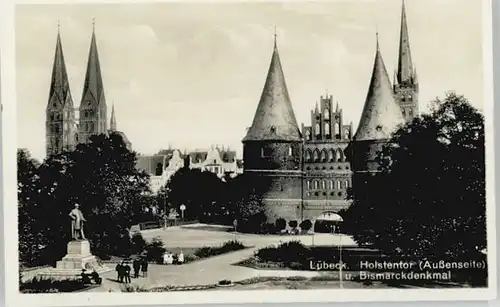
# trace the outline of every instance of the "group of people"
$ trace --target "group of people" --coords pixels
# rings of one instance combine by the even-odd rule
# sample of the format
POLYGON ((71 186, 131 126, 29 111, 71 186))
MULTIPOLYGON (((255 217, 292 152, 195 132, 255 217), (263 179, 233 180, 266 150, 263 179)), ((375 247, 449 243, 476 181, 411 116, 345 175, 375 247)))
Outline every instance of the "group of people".
POLYGON ((118 263, 116 267, 117 277, 118 282, 123 283, 131 283, 131 272, 133 268, 133 278, 139 278, 139 273, 142 272, 142 277, 147 277, 148 267, 148 263, 146 258, 137 258, 132 261, 132 268, 129 262, 125 261, 118 263))
POLYGON ((182 251, 179 251, 181 252, 177 255, 174 254, 169 252, 165 252, 163 256, 163 264, 180 264, 184 263, 184 255, 182 251))
POLYGON ((88 284, 92 284, 92 282, 93 282, 98 285, 99 285, 102 283, 102 279, 96 271, 94 270, 90 273, 88 273, 86 269, 83 268, 81 274, 80 274, 82 282, 86 285, 88 284))

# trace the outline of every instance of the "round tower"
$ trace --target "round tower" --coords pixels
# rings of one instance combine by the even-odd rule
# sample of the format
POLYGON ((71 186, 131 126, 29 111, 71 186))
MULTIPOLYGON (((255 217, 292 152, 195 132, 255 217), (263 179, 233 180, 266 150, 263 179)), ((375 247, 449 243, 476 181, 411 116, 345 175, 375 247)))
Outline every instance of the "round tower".
POLYGON ((366 99, 357 130, 347 151, 353 172, 354 171, 353 186, 359 184, 360 179, 378 171, 379 166, 376 161, 376 157, 378 153, 382 148, 391 138, 393 133, 397 127, 405 122, 400 108, 396 102, 393 93, 389 77, 381 54, 377 36, 377 45, 373 69, 370 83, 366 99))
POLYGON ((255 184, 260 186, 269 221, 272 222, 279 218, 283 218, 287 220, 300 220, 302 209, 302 151, 303 141, 292 106, 286 84, 275 39, 272 57, 267 77, 257 109, 252 124, 243 140, 244 173, 255 176, 255 184))

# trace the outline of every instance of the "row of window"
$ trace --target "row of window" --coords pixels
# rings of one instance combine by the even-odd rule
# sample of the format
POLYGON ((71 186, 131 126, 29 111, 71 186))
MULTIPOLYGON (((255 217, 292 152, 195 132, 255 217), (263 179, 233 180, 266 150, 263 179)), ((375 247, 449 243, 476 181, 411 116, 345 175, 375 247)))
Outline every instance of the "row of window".
MULTIPOLYGON (((324 196, 329 196, 327 195, 334 196, 335 196, 335 192, 329 192, 331 193, 323 192, 321 193, 317 191, 315 192, 306 192, 306 196, 309 197, 313 196, 312 195, 316 196, 320 196, 320 194, 324 196)), ((341 192, 338 192, 336 193, 338 197, 341 197, 345 194, 341 192)))
POLYGON ((407 114, 410 117, 414 116, 413 115, 413 108, 412 110, 411 108, 407 110, 403 109, 402 108, 402 113, 405 118, 407 114))
POLYGON ((326 149, 321 150, 321 152, 317 149, 313 151, 312 151, 308 149, 305 152, 305 157, 304 155, 305 162, 343 162, 345 159, 345 157, 342 150, 340 149, 335 150, 335 149, 326 150, 326 149))
POLYGON ((327 189, 332 190, 338 190, 345 189, 349 188, 349 180, 311 180, 313 181, 307 180, 306 183, 306 189, 309 190, 327 189))
MULTIPOLYGON (((307 166, 306 169, 307 170, 309 171, 314 169, 315 170, 326 170, 329 169, 325 166, 321 167, 317 166, 313 168, 309 166, 307 166)), ((343 169, 348 170, 350 169, 349 165, 347 165, 344 167, 343 167, 339 165, 336 169, 338 170, 342 170, 343 169)), ((330 165, 329 170, 333 170, 335 169, 332 165, 331 167, 330 165)))

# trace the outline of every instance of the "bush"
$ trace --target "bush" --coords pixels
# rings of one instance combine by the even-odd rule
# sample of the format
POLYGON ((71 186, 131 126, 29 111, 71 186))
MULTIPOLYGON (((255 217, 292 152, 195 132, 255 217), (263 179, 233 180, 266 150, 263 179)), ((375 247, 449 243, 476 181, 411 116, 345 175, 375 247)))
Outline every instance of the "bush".
POLYGON ((142 236, 141 233, 134 233, 131 239, 131 247, 132 253, 140 254, 141 253, 146 249, 147 243, 142 236))
POLYGON ((298 263, 300 264, 305 263, 311 254, 310 250, 298 241, 292 241, 288 242, 282 243, 277 247, 266 247, 258 250, 255 255, 257 257, 262 261, 279 262, 283 263, 288 265, 292 263, 298 263))
POLYGON ((275 224, 271 223, 266 223, 263 225, 262 232, 264 234, 275 234, 276 232, 276 228, 275 224))
POLYGON ((222 254, 230 252, 244 249, 245 247, 242 243, 236 240, 231 240, 233 241, 228 241, 223 244, 222 246, 218 247, 203 247, 195 251, 194 255, 199 258, 205 258, 222 254))
POLYGON ((83 289, 87 287, 78 279, 56 280, 49 278, 42 278, 36 277, 24 283, 20 283, 20 292, 25 293, 52 293, 67 292, 71 292, 83 289))
POLYGON ((309 220, 305 220, 301 222, 299 226, 301 229, 301 230, 305 231, 309 231, 312 227, 312 222, 309 220))
POLYGON ((152 243, 147 244, 146 248, 147 258, 148 261, 153 261, 159 263, 163 262, 163 256, 166 250, 164 247, 162 240, 159 238, 155 238, 150 242, 152 243))
POLYGON ((278 218, 280 219, 277 219, 275 223, 276 227, 277 232, 278 231, 281 231, 285 229, 286 227, 286 220, 282 218, 278 218))
POLYGON ((288 224, 290 228, 294 229, 297 228, 298 224, 299 223, 295 220, 291 221, 289 221, 289 224, 288 224))
POLYGON ((217 283, 220 285, 230 285, 233 283, 229 280, 221 280, 217 283))

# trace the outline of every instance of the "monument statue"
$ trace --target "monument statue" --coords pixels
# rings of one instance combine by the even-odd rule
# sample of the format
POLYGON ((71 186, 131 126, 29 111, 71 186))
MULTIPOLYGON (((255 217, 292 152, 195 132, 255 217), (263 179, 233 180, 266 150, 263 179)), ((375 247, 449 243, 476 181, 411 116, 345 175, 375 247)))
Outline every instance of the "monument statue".
POLYGON ((75 204, 74 209, 68 214, 71 218, 71 232, 72 240, 86 240, 83 230, 83 223, 87 221, 86 220, 83 215, 80 209, 79 208, 79 204, 75 204))

